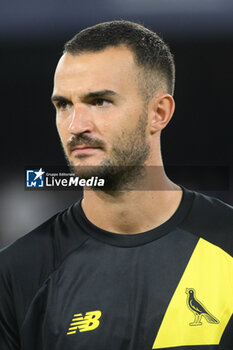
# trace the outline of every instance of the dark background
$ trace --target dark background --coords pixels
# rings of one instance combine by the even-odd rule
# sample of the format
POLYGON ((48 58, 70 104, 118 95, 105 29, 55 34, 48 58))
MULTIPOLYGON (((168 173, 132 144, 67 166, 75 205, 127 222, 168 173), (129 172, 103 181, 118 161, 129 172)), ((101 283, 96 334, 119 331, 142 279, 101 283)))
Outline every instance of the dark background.
POLYGON ((173 119, 163 133, 162 140, 162 151, 164 162, 168 167, 168 175, 177 182, 207 194, 213 195, 233 205, 232 118, 233 114, 233 2, 229 0, 157 0, 73 1, 50 0, 39 2, 29 0, 13 1, 3 0, 0 5, 1 123, 1 171, 0 184, 1 206, 0 246, 4 245, 27 232, 58 211, 80 198, 81 193, 74 191, 25 191, 25 167, 34 165, 38 168, 48 165, 63 166, 65 162, 56 130, 54 109, 50 102, 53 84, 53 74, 65 42, 81 29, 99 22, 117 19, 125 19, 137 21, 160 34, 169 45, 175 57, 176 67, 176 109, 173 119), (207 187, 209 175, 211 186, 207 187), (169 168, 169 165, 175 166, 176 170, 169 168), (204 185, 201 178, 205 178, 204 185))

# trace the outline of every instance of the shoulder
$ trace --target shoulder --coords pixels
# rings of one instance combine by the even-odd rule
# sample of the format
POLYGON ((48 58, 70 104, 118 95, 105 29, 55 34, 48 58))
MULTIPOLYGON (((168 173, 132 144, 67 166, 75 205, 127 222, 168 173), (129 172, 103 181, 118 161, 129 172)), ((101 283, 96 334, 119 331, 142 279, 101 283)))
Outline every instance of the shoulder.
POLYGON ((76 204, 54 216, 35 229, 0 251, 0 300, 8 300, 9 306, 13 302, 19 325, 21 323, 28 308, 33 298, 37 292, 47 280, 51 273, 56 270, 65 257, 70 254, 73 250, 78 248, 88 237, 82 231, 75 216, 76 204))
POLYGON ((20 326, 22 324, 25 314, 29 306, 31 301, 42 284, 46 279, 53 267, 53 257, 54 255, 51 235, 50 231, 51 225, 54 219, 53 218, 0 251, 0 315, 6 318, 4 322, 10 322, 12 314, 20 326))
POLYGON ((225 230, 229 228, 232 230, 233 226, 233 207, 230 205, 216 198, 205 195, 197 192, 193 192, 193 201, 191 209, 186 219, 186 224, 191 223, 194 225, 199 225, 203 227, 215 229, 224 228, 225 230))
POLYGON ((48 271, 56 267, 64 258, 67 255, 87 238, 80 227, 77 219, 79 203, 76 203, 63 211, 58 213, 27 234, 20 238, 10 245, 0 250, 0 272, 4 267, 14 271, 14 273, 27 269, 27 272, 34 270, 39 266, 41 275, 44 276, 43 270, 48 271))
POLYGON ((35 275, 38 269, 40 272, 40 276, 41 280, 52 267, 53 263, 53 242, 51 230, 52 225, 56 217, 53 217, 29 233, 20 238, 8 246, 0 250, 0 276, 10 279, 14 281, 20 278, 25 282, 29 279, 30 274, 35 275))
POLYGON ((202 194, 203 193, 193 192, 193 201, 192 206, 188 214, 185 219, 181 225, 182 228, 191 232, 198 236, 203 238, 214 244, 218 245, 232 255, 233 255, 233 207, 230 205, 216 198, 202 194))
POLYGON ((77 218, 79 214, 79 203, 76 203, 63 211, 58 213, 42 224, 10 245, 1 250, 0 251, 0 273, 4 272, 18 276, 25 274, 25 278, 28 278, 30 274, 38 276, 40 281, 47 277, 50 272, 55 269, 70 252, 80 246, 88 237, 84 234, 77 218))

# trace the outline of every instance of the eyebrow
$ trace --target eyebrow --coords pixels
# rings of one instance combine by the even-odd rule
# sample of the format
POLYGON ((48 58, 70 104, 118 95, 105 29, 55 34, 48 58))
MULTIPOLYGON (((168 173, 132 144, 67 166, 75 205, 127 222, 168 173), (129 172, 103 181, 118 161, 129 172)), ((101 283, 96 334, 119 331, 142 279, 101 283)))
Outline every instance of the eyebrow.
POLYGON ((107 96, 113 96, 117 95, 117 93, 111 90, 102 90, 100 91, 96 91, 85 94, 83 97, 85 99, 100 97, 107 96))
MULTIPOLYGON (((82 99, 85 100, 87 100, 93 98, 107 97, 119 95, 117 93, 111 90, 100 90, 102 91, 98 91, 90 92, 86 94, 82 95, 82 99)), ((51 97, 51 101, 54 102, 60 102, 71 103, 71 101, 66 98, 62 96, 56 95, 54 95, 51 97)))
POLYGON ((56 102, 60 102, 71 103, 71 101, 70 101, 66 98, 62 96, 56 95, 54 95, 51 97, 51 101, 52 103, 56 102))

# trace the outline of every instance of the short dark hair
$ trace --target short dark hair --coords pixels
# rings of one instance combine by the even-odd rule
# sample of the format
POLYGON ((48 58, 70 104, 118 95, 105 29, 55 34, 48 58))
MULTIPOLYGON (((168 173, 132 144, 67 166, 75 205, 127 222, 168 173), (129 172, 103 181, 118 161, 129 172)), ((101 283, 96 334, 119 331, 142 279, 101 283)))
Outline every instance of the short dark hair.
POLYGON ((64 45, 64 53, 79 54, 86 52, 95 52, 103 50, 108 47, 116 47, 120 45, 124 45, 132 51, 136 62, 139 67, 143 69, 144 83, 144 87, 147 91, 146 94, 150 95, 162 85, 169 94, 173 95, 175 82, 175 68, 173 56, 167 44, 154 32, 137 23, 123 20, 116 20, 118 21, 105 22, 87 28, 81 31, 64 45))

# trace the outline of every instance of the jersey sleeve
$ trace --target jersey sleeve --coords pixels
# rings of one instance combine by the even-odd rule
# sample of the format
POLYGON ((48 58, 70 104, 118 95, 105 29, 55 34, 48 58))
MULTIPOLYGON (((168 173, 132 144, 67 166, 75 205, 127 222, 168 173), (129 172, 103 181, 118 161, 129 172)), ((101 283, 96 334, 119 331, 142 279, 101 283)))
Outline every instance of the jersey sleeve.
POLYGON ((22 329, 33 299, 37 293, 64 258, 72 251, 80 246, 88 237, 81 232, 77 233, 77 225, 70 208, 69 209, 51 218, 41 225, 16 241, 4 249, 0 251, 0 350, 23 350, 22 329))
POLYGON ((26 314, 35 295, 41 286, 54 268, 53 264, 54 258, 53 243, 50 223, 46 222, 38 228, 14 242, 9 246, 0 251, 0 350, 15 350, 22 349, 22 345, 20 339, 21 330, 26 314))
POLYGON ((19 336, 19 332, 18 328, 14 302, 12 287, 10 272, 6 269, 2 256, 0 259, 0 350, 16 350, 20 349, 19 336))

